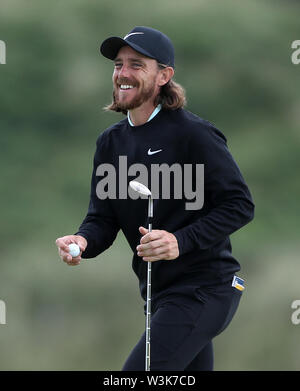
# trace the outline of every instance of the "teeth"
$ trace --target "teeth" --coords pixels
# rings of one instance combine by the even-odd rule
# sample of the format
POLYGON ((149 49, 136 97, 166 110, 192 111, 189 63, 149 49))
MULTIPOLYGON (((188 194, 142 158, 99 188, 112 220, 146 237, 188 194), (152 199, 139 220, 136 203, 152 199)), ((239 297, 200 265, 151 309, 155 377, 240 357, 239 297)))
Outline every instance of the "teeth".
POLYGON ((121 85, 120 88, 123 89, 130 89, 135 88, 131 85, 121 85))

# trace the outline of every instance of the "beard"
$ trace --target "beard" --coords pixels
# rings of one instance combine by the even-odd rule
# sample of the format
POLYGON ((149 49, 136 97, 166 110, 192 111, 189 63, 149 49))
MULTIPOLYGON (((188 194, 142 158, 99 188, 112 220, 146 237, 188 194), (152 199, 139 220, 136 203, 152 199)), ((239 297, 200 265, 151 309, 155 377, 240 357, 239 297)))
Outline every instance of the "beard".
MULTIPOLYGON (((113 100, 114 106, 117 110, 118 111, 126 111, 134 109, 140 107, 143 103, 147 101, 151 98, 153 97, 155 89, 155 84, 154 81, 152 84, 147 87, 143 85, 140 91, 139 91, 135 94, 134 98, 127 102, 121 102, 118 98, 118 87, 115 86, 113 92, 113 100)), ((140 84, 135 81, 133 82, 127 79, 123 79, 117 82, 121 84, 134 85, 137 90, 140 86, 140 84)))

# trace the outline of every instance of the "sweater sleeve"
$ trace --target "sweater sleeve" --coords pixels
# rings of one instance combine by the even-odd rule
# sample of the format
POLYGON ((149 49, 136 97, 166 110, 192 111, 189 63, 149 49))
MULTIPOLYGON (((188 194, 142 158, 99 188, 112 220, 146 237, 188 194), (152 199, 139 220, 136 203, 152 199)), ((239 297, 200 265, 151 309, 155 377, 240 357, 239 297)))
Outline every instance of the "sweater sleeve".
POLYGON ((119 230, 120 229, 115 216, 109 202, 109 199, 99 199, 97 195, 96 190, 98 180, 96 174, 97 167, 103 162, 103 135, 101 135, 97 141, 97 148, 94 156, 92 177, 91 182, 90 200, 87 215, 80 226, 78 232, 75 234, 85 237, 88 243, 86 250, 82 254, 82 258, 93 258, 104 251, 111 246, 115 239, 119 230))
POLYGON ((189 141, 189 152, 193 162, 194 163, 204 164, 204 205, 205 213, 203 213, 190 224, 174 232, 178 242, 180 255, 187 253, 196 249, 208 249, 234 232, 252 220, 254 216, 254 204, 248 188, 237 165, 227 147, 226 139, 222 133, 209 123, 192 134, 194 135, 189 141))

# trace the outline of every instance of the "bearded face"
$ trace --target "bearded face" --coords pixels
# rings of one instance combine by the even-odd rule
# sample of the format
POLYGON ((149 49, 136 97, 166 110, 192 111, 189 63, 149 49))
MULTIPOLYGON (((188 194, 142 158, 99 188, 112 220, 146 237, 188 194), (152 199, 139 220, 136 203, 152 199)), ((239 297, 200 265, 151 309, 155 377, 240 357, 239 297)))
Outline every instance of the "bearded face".
POLYGON ((138 53, 128 46, 125 46, 120 49, 116 58, 114 61, 115 65, 113 76, 113 93, 114 107, 120 111, 125 111, 132 110, 141 106, 146 102, 153 104, 156 96, 159 94, 160 88, 158 79, 159 77, 159 69, 156 60, 144 56, 138 53))
POLYGON ((114 102, 119 110, 131 110, 139 107, 145 102, 155 97, 155 81, 156 77, 155 76, 150 79, 144 80, 138 80, 134 77, 127 78, 123 77, 118 78, 114 84, 113 97, 114 102))

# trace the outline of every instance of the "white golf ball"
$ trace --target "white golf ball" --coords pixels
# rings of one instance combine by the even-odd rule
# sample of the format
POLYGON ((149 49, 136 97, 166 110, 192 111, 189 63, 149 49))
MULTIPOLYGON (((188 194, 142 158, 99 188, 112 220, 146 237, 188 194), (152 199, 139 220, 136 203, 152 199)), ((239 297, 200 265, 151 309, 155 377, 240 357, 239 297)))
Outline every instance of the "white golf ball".
POLYGON ((73 258, 78 256, 80 253, 80 248, 77 244, 73 243, 72 243, 68 246, 69 248, 69 252, 70 254, 73 258))

